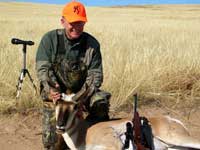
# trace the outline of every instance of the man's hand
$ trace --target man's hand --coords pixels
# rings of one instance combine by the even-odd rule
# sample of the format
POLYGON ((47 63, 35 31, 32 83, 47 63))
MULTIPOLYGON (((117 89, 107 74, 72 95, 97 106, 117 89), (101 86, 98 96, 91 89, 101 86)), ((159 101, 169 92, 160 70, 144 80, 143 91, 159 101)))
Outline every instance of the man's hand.
POLYGON ((50 98, 52 99, 54 104, 56 104, 57 100, 59 100, 61 98, 61 94, 60 94, 59 90, 56 89, 59 89, 59 85, 57 82, 55 85, 55 88, 50 88, 49 95, 50 93, 50 98))

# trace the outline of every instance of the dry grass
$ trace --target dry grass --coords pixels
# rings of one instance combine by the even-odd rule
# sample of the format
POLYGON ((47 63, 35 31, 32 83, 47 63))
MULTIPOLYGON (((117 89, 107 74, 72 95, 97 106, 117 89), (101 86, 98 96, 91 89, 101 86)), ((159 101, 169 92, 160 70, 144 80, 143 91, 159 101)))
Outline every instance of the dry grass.
MULTIPOLYGON (((184 108, 198 109, 200 106, 200 46, 200 9, 199 5, 149 5, 141 7, 141 6, 105 8, 91 7, 87 8, 89 21, 86 26, 85 30, 91 33, 100 41, 103 58, 104 68, 104 83, 102 88, 109 91, 113 94, 111 102, 113 109, 131 100, 134 93, 138 92, 142 104, 146 104, 152 101, 157 101, 171 109, 184 108)), ((23 86, 21 96, 16 107, 15 93, 17 80, 22 66, 22 47, 10 44, 11 37, 21 38, 27 40, 33 40, 36 44, 28 48, 27 57, 27 66, 36 84, 38 85, 35 69, 35 56, 38 45, 42 35, 49 30, 61 27, 59 22, 62 6, 56 5, 45 5, 21 3, 4 3, 0 2, 0 24, 1 28, 0 45, 0 112, 10 112, 10 110, 17 109, 21 110, 32 107, 40 107, 41 103, 38 96, 34 96, 32 87, 27 76, 23 86)))

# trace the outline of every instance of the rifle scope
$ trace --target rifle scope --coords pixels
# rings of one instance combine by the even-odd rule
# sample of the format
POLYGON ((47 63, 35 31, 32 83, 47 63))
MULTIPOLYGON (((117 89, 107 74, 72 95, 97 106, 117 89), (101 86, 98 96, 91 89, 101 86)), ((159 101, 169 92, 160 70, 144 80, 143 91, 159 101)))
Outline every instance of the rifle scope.
POLYGON ((11 43, 14 44, 19 44, 30 45, 34 45, 34 42, 32 41, 26 41, 15 38, 12 38, 11 43))

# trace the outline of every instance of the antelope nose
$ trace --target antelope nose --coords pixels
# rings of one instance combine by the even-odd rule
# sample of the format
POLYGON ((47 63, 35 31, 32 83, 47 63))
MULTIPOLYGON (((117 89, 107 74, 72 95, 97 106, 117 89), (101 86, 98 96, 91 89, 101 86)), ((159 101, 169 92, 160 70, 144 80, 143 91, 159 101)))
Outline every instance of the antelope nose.
POLYGON ((59 127, 64 126, 65 126, 65 120, 60 118, 57 120, 57 126, 61 126, 59 127))

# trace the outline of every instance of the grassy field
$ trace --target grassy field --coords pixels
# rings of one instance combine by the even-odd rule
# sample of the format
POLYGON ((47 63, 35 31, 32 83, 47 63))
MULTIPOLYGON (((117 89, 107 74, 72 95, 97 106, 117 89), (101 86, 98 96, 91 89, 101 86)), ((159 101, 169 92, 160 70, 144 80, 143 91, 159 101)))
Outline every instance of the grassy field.
MULTIPOLYGON (((200 105, 200 9, 200 5, 149 5, 145 6, 113 7, 98 8, 100 7, 87 7, 87 13, 89 22, 86 24, 85 31, 89 32, 97 38, 101 44, 101 49, 103 58, 104 72, 104 81, 102 89, 112 92, 111 109, 115 109, 119 106, 132 101, 132 95, 137 92, 139 96, 141 104, 145 105, 154 102, 158 103, 171 109, 180 109, 189 108, 190 110, 199 109, 200 105)), ((35 70, 35 56, 38 45, 43 34, 50 30, 57 28, 61 28, 60 21, 60 17, 62 6, 58 5, 46 5, 26 3, 16 3, 0 2, 0 93, 0 113, 6 113, 15 110, 24 110, 28 108, 41 108, 41 102, 39 96, 35 95, 31 84, 27 76, 24 81, 20 98, 16 101, 15 96, 16 86, 19 74, 22 67, 22 46, 10 44, 11 38, 15 37, 27 40, 33 40, 35 45, 27 48, 27 66, 38 88, 38 83, 35 70)))

